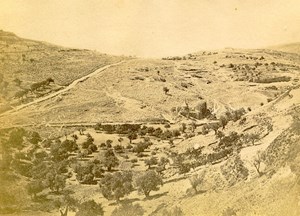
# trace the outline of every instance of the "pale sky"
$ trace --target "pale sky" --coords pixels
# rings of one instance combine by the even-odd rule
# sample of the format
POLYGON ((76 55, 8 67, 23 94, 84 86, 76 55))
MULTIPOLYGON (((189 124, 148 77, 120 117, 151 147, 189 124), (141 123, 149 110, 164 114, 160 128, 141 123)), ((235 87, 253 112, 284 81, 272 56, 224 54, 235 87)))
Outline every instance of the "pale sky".
POLYGON ((148 57, 158 57, 170 55, 179 55, 206 49, 217 49, 225 47, 248 48, 258 48, 266 46, 294 42, 300 42, 300 0, 161 0, 36 0, 0 0, 0 29, 13 32, 22 37, 45 41, 64 46, 97 50, 103 53, 133 55, 148 57))

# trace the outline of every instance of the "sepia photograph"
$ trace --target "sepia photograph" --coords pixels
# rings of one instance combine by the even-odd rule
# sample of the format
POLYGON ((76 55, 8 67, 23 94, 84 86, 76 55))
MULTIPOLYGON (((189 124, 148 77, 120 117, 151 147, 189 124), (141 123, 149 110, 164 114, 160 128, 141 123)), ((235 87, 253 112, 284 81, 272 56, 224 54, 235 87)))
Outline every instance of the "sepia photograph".
POLYGON ((300 216, 300 0, 72 0, 0 0, 0 215, 7 216, 300 216))

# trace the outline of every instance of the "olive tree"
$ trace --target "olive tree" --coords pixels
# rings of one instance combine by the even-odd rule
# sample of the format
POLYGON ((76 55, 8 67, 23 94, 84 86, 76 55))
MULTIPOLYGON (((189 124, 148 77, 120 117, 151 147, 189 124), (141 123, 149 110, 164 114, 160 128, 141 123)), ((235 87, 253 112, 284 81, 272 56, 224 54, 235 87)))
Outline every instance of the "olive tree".
POLYGON ((101 190, 102 195, 108 200, 113 199, 119 202, 122 197, 129 194, 133 191, 132 178, 132 173, 128 171, 124 171, 126 172, 116 172, 112 174, 111 173, 107 173, 100 181, 99 185, 101 190))
POLYGON ((159 186, 163 185, 163 182, 161 176, 156 173, 155 171, 151 170, 147 171, 145 173, 138 177, 137 178, 135 182, 139 192, 141 192, 148 198, 151 191, 157 191, 159 190, 159 186))

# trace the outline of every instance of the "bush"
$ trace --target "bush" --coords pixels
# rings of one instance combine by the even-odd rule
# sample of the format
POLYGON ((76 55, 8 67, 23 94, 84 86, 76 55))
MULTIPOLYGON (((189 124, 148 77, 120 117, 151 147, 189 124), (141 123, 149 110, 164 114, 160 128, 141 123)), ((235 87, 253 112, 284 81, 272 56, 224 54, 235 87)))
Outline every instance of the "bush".
POLYGON ((141 152, 137 154, 137 157, 146 157, 147 155, 141 152))
POLYGON ((166 128, 170 128, 171 127, 170 124, 165 124, 164 127, 166 128))
POLYGON ((103 216, 104 214, 104 212, 101 204, 96 203, 94 200, 89 200, 84 202, 79 205, 78 212, 77 211, 76 216, 103 216))
POLYGON ((135 158, 133 159, 131 159, 132 164, 133 163, 137 163, 139 161, 135 158))
POLYGON ((114 216, 134 216, 142 216, 144 215, 144 211, 142 207, 138 204, 134 204, 134 205, 131 203, 127 203, 129 204, 122 204, 121 206, 114 209, 111 215, 114 216))
POLYGON ((184 215, 182 209, 176 206, 172 208, 173 209, 168 210, 164 208, 161 212, 161 214, 156 215, 159 216, 182 216, 184 215))
POLYGON ((169 91, 170 90, 166 87, 163 87, 163 90, 166 95, 169 91))
POLYGON ((133 152, 140 153, 145 151, 145 149, 147 149, 149 147, 150 143, 146 142, 142 142, 138 143, 133 149, 133 152))

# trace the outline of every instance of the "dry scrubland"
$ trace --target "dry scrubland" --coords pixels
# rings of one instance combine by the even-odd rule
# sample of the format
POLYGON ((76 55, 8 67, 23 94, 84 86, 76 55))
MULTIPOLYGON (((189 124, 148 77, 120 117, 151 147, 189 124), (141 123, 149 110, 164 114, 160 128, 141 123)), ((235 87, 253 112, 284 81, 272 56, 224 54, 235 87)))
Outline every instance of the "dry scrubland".
POLYGON ((268 49, 254 50, 230 49, 200 52, 179 57, 169 57, 162 59, 136 59, 101 55, 91 51, 68 49, 33 41, 21 39, 10 33, 0 32, 0 40, 3 50, 1 64, 5 93, 2 98, 3 105, 17 109, 8 112, 2 111, 0 140, 1 144, 1 181, 0 214, 17 215, 66 215, 65 208, 69 207, 68 215, 106 215, 220 215, 224 216, 243 215, 300 215, 299 203, 300 105, 299 75, 300 59, 295 46, 284 46, 286 52, 268 49), (117 62, 122 60, 126 61, 98 72, 64 92, 59 92, 73 81, 90 73, 97 68, 117 62), (28 88, 32 91, 23 97, 14 97, 17 91, 28 88), (32 84, 43 81, 52 78, 37 88, 32 88, 32 84), (57 95, 38 102, 56 91, 57 95), (14 81, 18 77, 22 82, 14 81), (27 102, 33 103, 26 107, 27 102))

